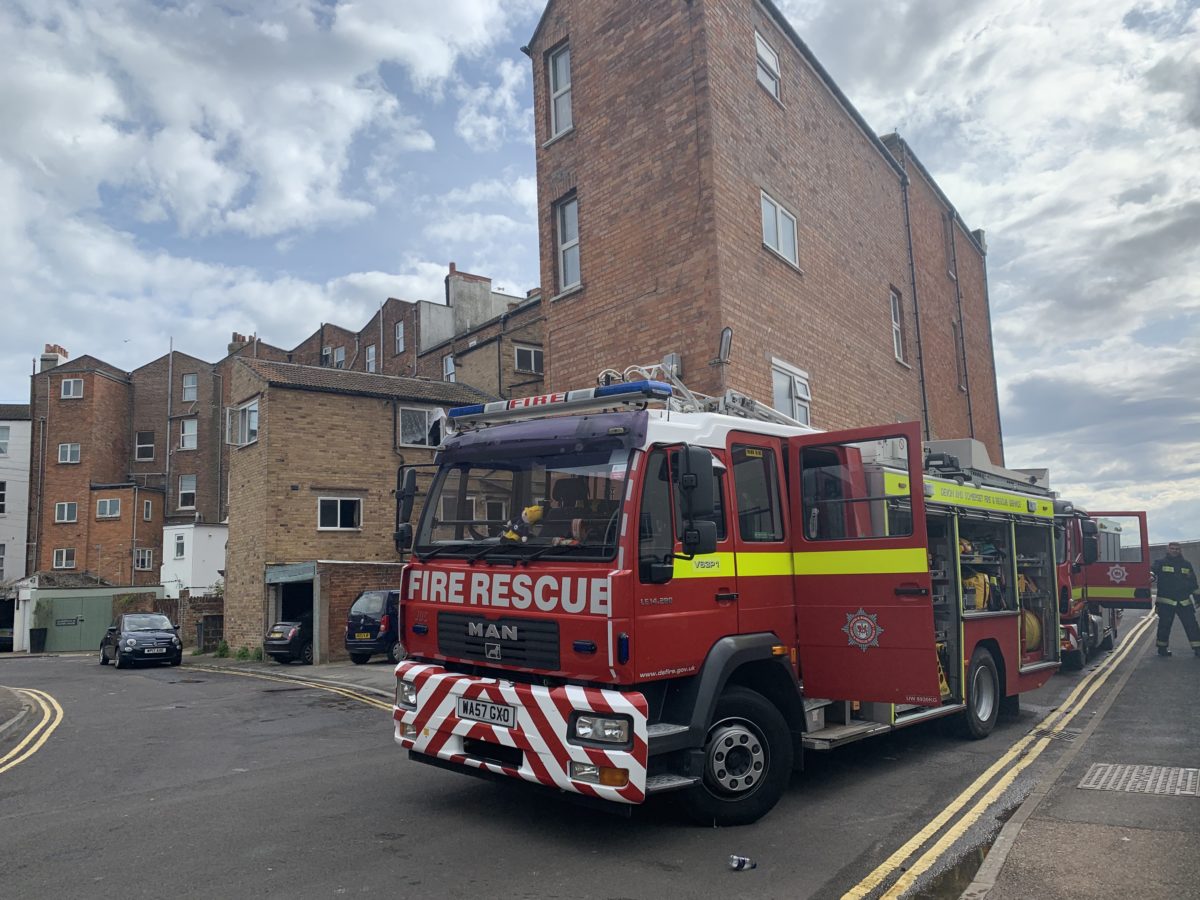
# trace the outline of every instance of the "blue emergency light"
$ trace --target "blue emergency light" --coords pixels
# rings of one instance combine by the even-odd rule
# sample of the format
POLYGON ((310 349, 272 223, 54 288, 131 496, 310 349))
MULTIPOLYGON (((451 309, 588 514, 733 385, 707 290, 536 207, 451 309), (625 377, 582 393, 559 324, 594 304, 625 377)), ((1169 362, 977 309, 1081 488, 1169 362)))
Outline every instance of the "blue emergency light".
POLYGON ((599 387, 453 408, 448 412, 449 419, 458 425, 526 418, 591 408, 605 408, 625 404, 641 404, 652 401, 668 401, 672 395, 672 387, 664 382, 644 380, 639 382, 620 383, 599 387))

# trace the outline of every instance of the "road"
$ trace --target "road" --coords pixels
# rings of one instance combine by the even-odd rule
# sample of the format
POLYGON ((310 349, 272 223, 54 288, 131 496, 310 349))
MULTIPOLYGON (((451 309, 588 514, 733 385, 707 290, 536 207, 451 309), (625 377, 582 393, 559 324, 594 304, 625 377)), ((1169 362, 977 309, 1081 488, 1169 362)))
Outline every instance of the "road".
MULTIPOLYGON (((1020 716, 1005 719, 985 741, 963 741, 941 722, 920 726, 827 754, 810 753, 780 805, 759 824, 730 830, 691 827, 670 802, 655 802, 626 819, 587 810, 516 784, 494 784, 412 763, 393 745, 389 704, 297 684, 194 667, 122 670, 97 666, 93 656, 0 661, 0 686, 42 690, 62 706, 62 722, 35 754, 0 775, 0 827, 5 839, 0 894, 5 897, 151 896, 177 891, 189 896, 655 898, 708 896, 834 898, 855 887, 1068 697, 1086 673, 1060 673, 1043 690, 1024 696, 1020 716), (732 873, 726 863, 732 852, 752 857, 757 869, 732 873)), ((907 896, 952 896, 965 882, 954 864, 986 843, 1082 726, 1087 708, 1004 790, 960 840, 950 842, 907 896)), ((319 676, 322 669, 290 667, 288 675, 319 676)), ((0 758, 10 749, 11 736, 0 739, 0 758)))

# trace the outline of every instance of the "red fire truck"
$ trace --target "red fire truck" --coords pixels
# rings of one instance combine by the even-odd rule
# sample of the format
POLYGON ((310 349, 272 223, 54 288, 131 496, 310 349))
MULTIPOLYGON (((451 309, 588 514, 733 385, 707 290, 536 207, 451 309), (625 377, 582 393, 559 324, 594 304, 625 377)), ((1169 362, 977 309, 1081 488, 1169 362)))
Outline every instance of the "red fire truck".
POLYGON ((659 368, 602 387, 456 409, 418 525, 410 525, 416 472, 403 470, 398 482, 397 545, 414 553, 404 574, 402 616, 409 659, 396 666, 395 739, 414 760, 476 775, 522 779, 617 809, 644 802, 649 795, 676 790, 697 821, 737 824, 755 821, 774 806, 806 749, 824 750, 934 718, 957 715, 966 734, 979 739, 991 732, 1000 709, 1046 681, 1059 666, 1058 610, 1055 593, 1054 496, 1019 473, 991 466, 981 445, 923 446, 916 422, 820 433, 732 391, 718 398, 695 395, 659 368))
POLYGON ((1062 638, 1061 652, 1064 668, 1080 669, 1096 653, 1113 649, 1118 641, 1122 609, 1148 610, 1152 607, 1148 532, 1145 512, 1121 511, 1089 513, 1066 501, 1056 501, 1056 538, 1057 580, 1062 638))

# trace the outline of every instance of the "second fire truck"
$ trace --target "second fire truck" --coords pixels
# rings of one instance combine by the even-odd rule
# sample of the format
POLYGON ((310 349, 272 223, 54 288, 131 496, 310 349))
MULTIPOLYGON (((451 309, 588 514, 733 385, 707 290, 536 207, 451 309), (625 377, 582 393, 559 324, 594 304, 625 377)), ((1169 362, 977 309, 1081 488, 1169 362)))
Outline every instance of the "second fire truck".
POLYGON ((462 772, 532 782, 615 808, 639 804, 656 793, 677 792, 698 822, 752 823, 775 805, 806 750, 824 750, 935 718, 955 716, 968 736, 982 739, 1022 692, 1041 686, 1060 665, 1054 496, 1019 473, 992 466, 978 443, 922 444, 916 422, 819 433, 731 391, 718 398, 695 395, 660 370, 630 372, 626 383, 452 410, 455 432, 443 442, 420 522, 410 526, 416 473, 405 472, 399 491, 397 545, 414 551, 403 577, 403 640, 411 656, 396 668, 395 739, 413 759, 462 772))

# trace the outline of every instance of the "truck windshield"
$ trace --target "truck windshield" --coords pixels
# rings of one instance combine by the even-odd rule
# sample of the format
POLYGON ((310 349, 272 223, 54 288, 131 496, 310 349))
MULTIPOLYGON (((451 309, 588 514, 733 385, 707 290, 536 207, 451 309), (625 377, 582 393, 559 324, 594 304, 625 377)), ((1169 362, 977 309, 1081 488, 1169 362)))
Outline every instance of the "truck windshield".
POLYGON ((583 448, 577 444, 569 449, 520 457, 508 456, 491 460, 475 457, 445 464, 437 474, 423 512, 414 549, 418 556, 462 556, 487 560, 555 556, 567 556, 573 559, 609 559, 615 554, 631 451, 623 447, 583 448))

